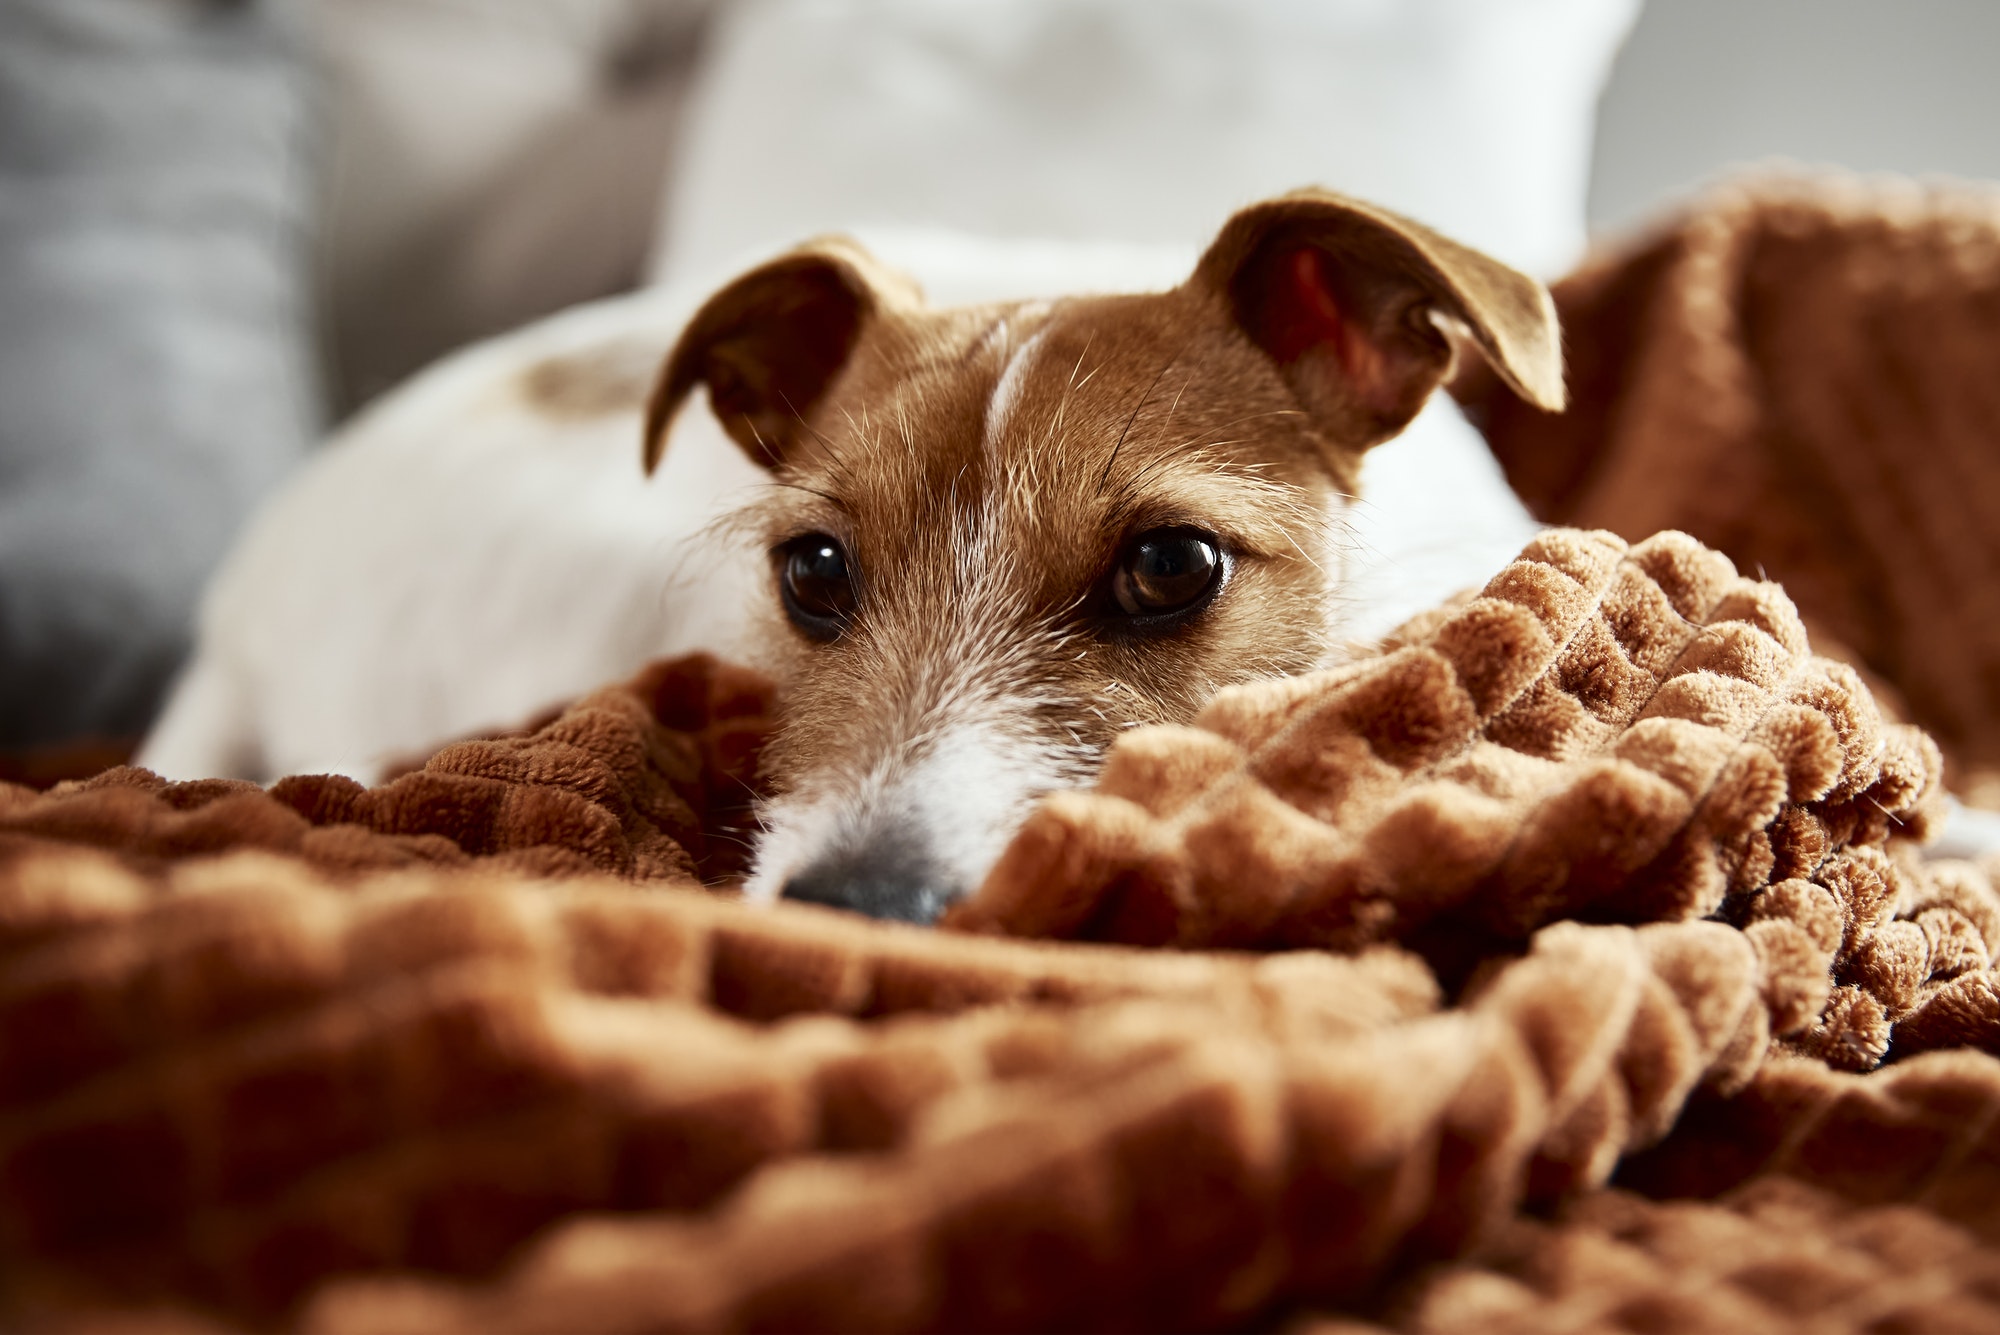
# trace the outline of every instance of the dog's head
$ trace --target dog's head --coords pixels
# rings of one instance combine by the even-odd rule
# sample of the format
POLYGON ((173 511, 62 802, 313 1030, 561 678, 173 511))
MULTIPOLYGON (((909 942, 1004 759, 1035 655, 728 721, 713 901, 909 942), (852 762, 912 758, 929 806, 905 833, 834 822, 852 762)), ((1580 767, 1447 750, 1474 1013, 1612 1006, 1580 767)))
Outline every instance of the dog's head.
POLYGON ((666 361, 648 415, 646 464, 657 463, 673 414, 699 383, 720 421, 776 484, 747 516, 772 556, 773 651, 787 714, 767 759, 774 791, 749 893, 834 903, 879 916, 927 921, 977 884, 1038 795, 1087 780, 1121 729, 1189 718, 1223 685, 1311 668, 1327 650, 1337 601, 1339 504, 1353 489, 1363 451, 1401 430, 1450 370, 1459 345, 1473 346, 1529 401, 1558 408, 1564 394, 1553 306, 1540 284, 1403 218, 1332 194, 1306 191, 1251 207, 1229 221, 1186 282, 1170 292, 938 310, 848 242, 817 242, 744 275, 701 308, 666 361))

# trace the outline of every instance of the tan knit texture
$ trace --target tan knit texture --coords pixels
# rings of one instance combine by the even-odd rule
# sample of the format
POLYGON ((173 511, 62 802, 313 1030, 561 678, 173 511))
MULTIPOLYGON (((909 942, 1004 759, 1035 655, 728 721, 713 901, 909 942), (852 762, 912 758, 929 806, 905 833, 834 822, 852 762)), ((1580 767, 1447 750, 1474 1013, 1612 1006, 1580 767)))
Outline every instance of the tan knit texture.
POLYGON ((1341 1318, 1301 1320, 1293 1329, 1300 1335, 1352 1335, 1389 1330, 1415 1335, 1537 1335, 1647 1331, 1665 1335, 1826 1335, 1838 1332, 1980 1333, 2000 1329, 2000 1257, 1927 1211, 1899 1205, 1863 1207, 1790 1178, 1769 1177, 1722 1203, 1656 1202, 1615 1190, 1585 1196, 1548 1222, 1525 1218, 1510 1224, 1482 1261, 1429 1273, 1395 1302, 1396 1316, 1382 1325, 1341 1318))

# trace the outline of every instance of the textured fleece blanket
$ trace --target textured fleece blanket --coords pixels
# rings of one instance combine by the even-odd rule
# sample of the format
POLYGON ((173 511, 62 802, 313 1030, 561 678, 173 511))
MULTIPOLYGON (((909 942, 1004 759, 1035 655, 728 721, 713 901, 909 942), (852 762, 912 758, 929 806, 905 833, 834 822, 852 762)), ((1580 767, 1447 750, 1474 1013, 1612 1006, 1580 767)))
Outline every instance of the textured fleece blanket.
POLYGON ((0 785, 0 1313, 11 1328, 358 1332, 1083 1329, 1879 1331, 2000 1329, 2000 867, 1922 859, 1914 849, 1939 801, 1942 753, 1918 727, 1888 718, 1854 668, 1814 654, 1793 600, 1689 536, 1556 529, 1475 594, 1415 620, 1373 655, 1330 671, 1226 692, 1192 725, 1123 738, 1094 789, 1049 798, 976 894, 932 932, 800 906, 755 910, 707 887, 739 874, 771 692, 756 676, 700 658, 659 665, 522 737, 462 743, 376 790, 329 777, 171 785, 129 769, 41 794, 0 785))
POLYGON ((1784 586, 1805 613, 1818 648, 1866 666, 1874 685, 1939 739, 1953 763, 1953 786, 2000 806, 2000 496, 2000 189, 1962 184, 1925 185, 1880 178, 1749 179, 1720 189, 1668 225, 1586 266, 1554 290, 1564 325, 1571 407, 1559 417, 1539 412, 1477 367, 1456 390, 1481 425, 1515 489, 1543 521, 1612 530, 1633 541, 1668 527, 1685 531, 1784 586))

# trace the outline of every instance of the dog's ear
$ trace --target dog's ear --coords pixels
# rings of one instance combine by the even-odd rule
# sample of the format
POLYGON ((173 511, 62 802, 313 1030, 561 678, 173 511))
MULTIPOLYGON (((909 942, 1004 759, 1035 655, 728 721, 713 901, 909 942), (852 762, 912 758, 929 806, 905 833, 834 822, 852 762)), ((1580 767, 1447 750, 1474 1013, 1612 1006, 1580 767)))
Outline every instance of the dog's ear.
POLYGON ((648 474, 658 465, 673 417, 696 385, 705 383, 716 418, 754 461, 770 469, 782 464, 807 432, 806 420, 848 362, 868 323, 889 308, 921 302, 914 285, 875 262, 860 246, 844 238, 826 238, 809 243, 738 278, 709 299, 692 318, 664 362, 649 401, 645 426, 644 463, 648 474))
POLYGON ((1387 210, 1314 189, 1249 206, 1230 220, 1201 259, 1191 282, 1221 296, 1231 319, 1271 358, 1331 439, 1358 451, 1388 438, 1406 425, 1452 368, 1454 346, 1448 330, 1469 338, 1503 379, 1523 397, 1546 410, 1559 411, 1565 402, 1559 329, 1552 301, 1541 283, 1387 210))

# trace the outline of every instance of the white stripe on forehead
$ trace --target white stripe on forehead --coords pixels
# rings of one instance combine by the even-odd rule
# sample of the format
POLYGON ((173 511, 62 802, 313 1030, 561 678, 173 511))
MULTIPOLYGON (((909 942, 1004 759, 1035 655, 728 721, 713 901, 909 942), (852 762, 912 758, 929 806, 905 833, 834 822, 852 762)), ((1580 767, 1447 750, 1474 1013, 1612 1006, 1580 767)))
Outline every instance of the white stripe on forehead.
MULTIPOLYGON (((1045 330, 1036 333, 1012 353, 997 382, 986 411, 984 426, 984 445, 989 451, 996 446, 1014 407, 1024 375, 1043 341, 1045 330)), ((1034 303, 1020 309, 1017 317, 1034 318, 1047 310, 1045 303, 1034 303)))

